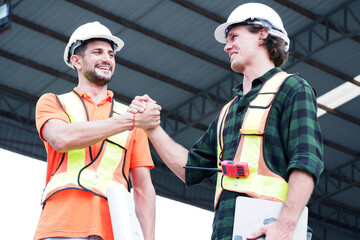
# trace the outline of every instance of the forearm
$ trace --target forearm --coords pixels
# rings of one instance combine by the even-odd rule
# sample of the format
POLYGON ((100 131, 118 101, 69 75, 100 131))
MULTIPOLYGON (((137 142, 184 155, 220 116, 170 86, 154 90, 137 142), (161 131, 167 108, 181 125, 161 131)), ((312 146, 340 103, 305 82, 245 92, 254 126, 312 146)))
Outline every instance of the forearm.
POLYGON ((294 169, 290 175, 289 180, 289 189, 288 194, 283 207, 282 211, 280 215, 276 221, 270 224, 262 226, 261 228, 249 236, 248 235, 248 239, 255 239, 261 236, 266 235, 266 239, 272 240, 279 239, 292 239, 293 233, 296 227, 299 218, 303 209, 306 205, 310 197, 314 187, 314 182, 312 176, 306 172, 296 169, 294 169))
POLYGON ((87 122, 75 123, 68 124, 60 120, 54 119, 48 121, 45 125, 42 132, 44 137, 53 147, 56 151, 61 152, 65 152, 73 149, 77 149, 87 147, 118 133, 131 129, 133 124, 132 119, 132 114, 128 113, 123 115, 101 120, 87 122))
POLYGON ((151 240, 155 239, 155 190, 152 183, 151 178, 150 172, 149 168, 145 167, 139 167, 135 168, 132 168, 131 173, 131 178, 133 183, 135 208, 136 214, 142 229, 143 235, 145 240, 151 240))
POLYGON ((159 125, 158 127, 151 129, 147 130, 146 132, 151 142, 159 155, 164 162, 181 180, 185 182, 185 171, 183 167, 186 165, 188 153, 188 150, 179 144, 174 141, 159 125))
POLYGON ((134 194, 135 206, 136 214, 140 224, 143 234, 145 240, 150 240, 155 239, 155 191, 153 187, 151 186, 144 191, 140 191, 134 190, 134 194))
POLYGON ((314 188, 314 181, 312 176, 308 173, 302 170, 294 169, 290 175, 289 180, 289 189, 286 201, 285 201, 283 209, 281 214, 278 219, 279 222, 283 222, 292 228, 295 229, 299 217, 303 209, 308 202, 311 196, 312 192, 314 188))

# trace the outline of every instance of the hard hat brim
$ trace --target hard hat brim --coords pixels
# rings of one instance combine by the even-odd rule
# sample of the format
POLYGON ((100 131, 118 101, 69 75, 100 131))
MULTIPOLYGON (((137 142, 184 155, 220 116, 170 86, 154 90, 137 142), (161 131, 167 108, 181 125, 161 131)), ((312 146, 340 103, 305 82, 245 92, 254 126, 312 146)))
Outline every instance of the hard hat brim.
POLYGON ((215 29, 214 34, 215 38, 218 42, 226 44, 227 42, 226 36, 225 35, 225 31, 230 25, 238 23, 240 21, 235 21, 233 22, 227 22, 220 25, 215 29))

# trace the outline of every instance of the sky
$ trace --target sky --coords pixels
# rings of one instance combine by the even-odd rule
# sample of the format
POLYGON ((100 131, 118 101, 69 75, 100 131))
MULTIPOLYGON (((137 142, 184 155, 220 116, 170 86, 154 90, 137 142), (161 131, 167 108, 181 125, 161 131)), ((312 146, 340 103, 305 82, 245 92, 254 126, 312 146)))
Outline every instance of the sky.
MULTIPOLYGON (((33 239, 37 224, 41 211, 40 200, 45 181, 46 163, 41 161, 8 151, 0 148, 0 162, 1 166, 0 171, 1 194, 0 201, 0 233, 1 239, 14 240, 29 240, 33 239)), ((187 239, 195 239, 199 240, 206 239, 210 239, 213 216, 213 212, 208 211, 175 201, 158 196, 156 197, 156 230, 155 236, 157 240, 170 239, 174 240, 187 239)))

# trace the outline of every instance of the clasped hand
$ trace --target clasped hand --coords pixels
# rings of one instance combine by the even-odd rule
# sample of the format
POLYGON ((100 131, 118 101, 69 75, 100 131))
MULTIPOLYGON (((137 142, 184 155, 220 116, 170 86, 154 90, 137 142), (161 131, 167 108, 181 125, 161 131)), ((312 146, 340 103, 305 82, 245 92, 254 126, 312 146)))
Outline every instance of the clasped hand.
POLYGON ((131 103, 128 109, 129 114, 130 113, 135 114, 135 127, 138 127, 144 129, 150 129, 160 125, 160 118, 161 106, 159 105, 146 94, 142 96, 136 96, 131 103))

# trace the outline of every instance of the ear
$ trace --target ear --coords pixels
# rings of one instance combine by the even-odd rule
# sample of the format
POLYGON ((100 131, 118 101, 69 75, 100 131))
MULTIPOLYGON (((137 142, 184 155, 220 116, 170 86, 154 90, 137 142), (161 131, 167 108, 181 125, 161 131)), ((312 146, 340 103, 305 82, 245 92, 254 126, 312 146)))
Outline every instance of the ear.
POLYGON ((72 55, 70 58, 70 60, 74 67, 78 70, 80 70, 82 67, 82 58, 78 55, 72 55))
POLYGON ((268 30, 264 28, 260 30, 259 33, 259 40, 263 40, 267 38, 269 34, 268 30))

